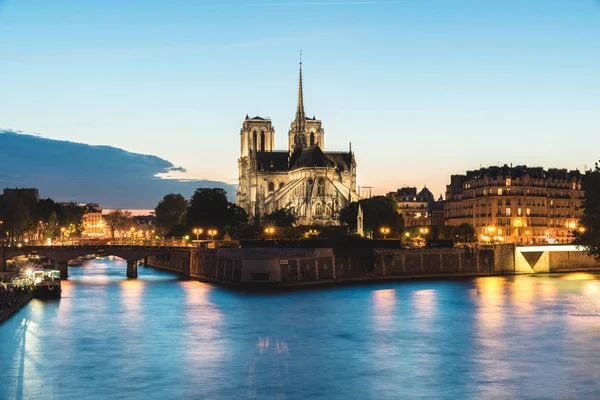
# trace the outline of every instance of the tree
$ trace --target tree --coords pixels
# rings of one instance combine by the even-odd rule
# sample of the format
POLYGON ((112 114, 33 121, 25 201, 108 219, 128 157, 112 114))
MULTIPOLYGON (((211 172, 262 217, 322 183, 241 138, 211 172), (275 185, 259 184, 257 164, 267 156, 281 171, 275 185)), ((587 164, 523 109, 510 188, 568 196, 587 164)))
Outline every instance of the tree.
POLYGON ((7 238, 10 243, 13 243, 22 239, 25 232, 26 232, 33 226, 33 222, 30 209, 24 201, 18 196, 1 196, 0 207, 0 220, 2 220, 3 229, 7 234, 7 238))
POLYGON ((471 224, 467 223, 463 223, 453 228, 453 234, 457 241, 465 245, 476 242, 477 238, 475 228, 471 224))
POLYGON ((229 230, 246 223, 248 218, 246 212, 241 208, 233 204, 228 202, 225 190, 218 188, 211 189, 205 188, 197 188, 189 202, 186 217, 187 227, 199 227, 205 229, 229 230))
POLYGON ((263 217, 263 224, 268 225, 272 225, 278 227, 286 227, 294 225, 296 222, 296 218, 294 214, 288 209, 280 209, 275 211, 263 217))
POLYGON ((352 231, 356 230, 357 223, 358 205, 360 204, 364 215, 363 227, 366 232, 371 231, 377 237, 383 237, 380 231, 381 227, 386 227, 390 229, 390 233, 386 235, 392 237, 400 235, 404 227, 404 222, 402 217, 398 212, 398 204, 395 199, 383 196, 377 196, 351 203, 346 207, 340 211, 340 221, 349 227, 352 231))
POLYGON ((48 218, 46 226, 46 237, 49 238, 56 238, 59 234, 60 230, 59 226, 58 219, 56 212, 53 211, 48 218))
POLYGON ((582 181, 582 185, 584 190, 583 213, 579 222, 581 227, 574 232, 576 238, 576 242, 586 250, 588 254, 600 261, 600 166, 596 162, 594 170, 587 171, 582 181))
POLYGON ((155 209, 155 213, 156 219, 155 224, 158 229, 163 235, 173 230, 174 227, 178 225, 177 231, 181 231, 181 227, 185 222, 185 216, 188 205, 187 200, 180 194, 175 194, 171 193, 164 196, 162 200, 160 200, 155 209))
POLYGON ((103 217, 109 227, 111 234, 111 236, 114 240, 115 236, 115 231, 120 230, 128 230, 133 222, 131 212, 119 209, 115 209, 110 212, 103 217))

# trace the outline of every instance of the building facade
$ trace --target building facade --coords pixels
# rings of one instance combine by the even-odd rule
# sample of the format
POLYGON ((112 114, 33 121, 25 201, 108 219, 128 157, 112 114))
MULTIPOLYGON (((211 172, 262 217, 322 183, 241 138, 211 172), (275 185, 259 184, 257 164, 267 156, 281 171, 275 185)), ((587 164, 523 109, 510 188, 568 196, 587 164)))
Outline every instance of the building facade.
POLYGON ((100 238, 104 237, 107 229, 102 214, 102 209, 100 205, 95 203, 88 203, 90 204, 80 205, 85 208, 85 213, 82 217, 83 229, 82 236, 86 238, 100 238))
POLYGON ((239 178, 236 203, 245 210, 252 221, 279 209, 288 209, 295 215, 299 224, 338 225, 339 211, 351 202, 359 199, 356 189, 356 162, 352 150, 336 152, 325 151, 324 132, 321 121, 313 117, 306 117, 303 100, 302 62, 300 68, 297 111, 288 133, 288 150, 275 150, 275 130, 269 118, 256 117, 252 118, 246 117, 240 132, 240 156, 238 160, 239 178))
POLYGON ((403 217, 404 223, 406 227, 419 226, 423 226, 427 225, 428 211, 428 198, 421 192, 417 193, 417 187, 403 187, 394 192, 387 193, 387 197, 394 198, 398 203, 398 211, 403 217))
POLYGON ((574 230, 583 229, 578 226, 584 194, 581 184, 582 174, 578 171, 569 171, 562 169, 529 168, 525 166, 505 167, 490 167, 468 172, 464 175, 453 175, 446 191, 446 200, 444 204, 444 215, 448 225, 457 226, 463 223, 469 223, 475 228, 480 241, 484 243, 495 243, 500 242, 522 244, 566 243, 572 242, 574 230))

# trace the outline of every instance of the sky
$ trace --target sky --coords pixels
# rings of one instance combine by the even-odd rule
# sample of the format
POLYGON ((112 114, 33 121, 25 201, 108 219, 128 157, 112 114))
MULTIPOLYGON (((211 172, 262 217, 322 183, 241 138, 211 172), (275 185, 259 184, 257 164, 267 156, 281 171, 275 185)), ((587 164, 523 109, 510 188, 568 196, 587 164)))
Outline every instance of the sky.
POLYGON ((326 150, 347 150, 351 141, 358 165, 358 185, 373 187, 373 194, 382 194, 403 186, 429 187, 437 197, 452 175, 485 166, 506 164, 585 169, 599 159, 600 125, 600 0, 419 0, 389 1, 279 0, 115 0, 93 1, 69 0, 0 0, 0 128, 35 133, 48 138, 114 146, 138 153, 156 155, 186 169, 188 177, 236 184, 240 128, 246 114, 272 118, 276 131, 275 147, 285 150, 290 122, 294 119, 297 96, 299 49, 303 55, 304 97, 306 114, 323 120, 326 150))

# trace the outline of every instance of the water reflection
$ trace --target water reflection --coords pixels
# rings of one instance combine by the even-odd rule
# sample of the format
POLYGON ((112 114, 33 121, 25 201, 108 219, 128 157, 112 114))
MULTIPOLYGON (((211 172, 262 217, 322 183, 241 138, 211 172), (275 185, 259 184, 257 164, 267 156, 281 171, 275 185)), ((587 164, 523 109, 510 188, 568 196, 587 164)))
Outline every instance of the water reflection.
POLYGON ((64 283, 62 300, 55 302, 33 301, 0 326, 0 399, 25 398, 95 399, 118 398, 297 399, 438 398, 599 398, 600 387, 600 282, 596 279, 562 279, 556 276, 490 277, 456 281, 408 282, 272 294, 247 294, 193 281, 181 281, 174 275, 141 267, 139 280, 127 280, 123 261, 98 260, 70 270, 70 280, 64 283))

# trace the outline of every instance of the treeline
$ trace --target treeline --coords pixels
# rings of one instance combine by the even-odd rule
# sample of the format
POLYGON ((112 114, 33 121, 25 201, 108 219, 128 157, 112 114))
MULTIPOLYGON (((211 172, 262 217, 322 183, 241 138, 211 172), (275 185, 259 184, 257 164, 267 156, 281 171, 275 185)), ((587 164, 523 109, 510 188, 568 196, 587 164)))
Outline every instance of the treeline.
POLYGON ((85 212, 84 208, 72 203, 58 203, 51 199, 37 199, 33 197, 17 194, 5 194, 0 196, 0 240, 9 244, 13 244, 22 241, 26 238, 35 238, 39 240, 50 238, 56 238, 62 235, 80 236, 83 230, 82 217, 85 212))

